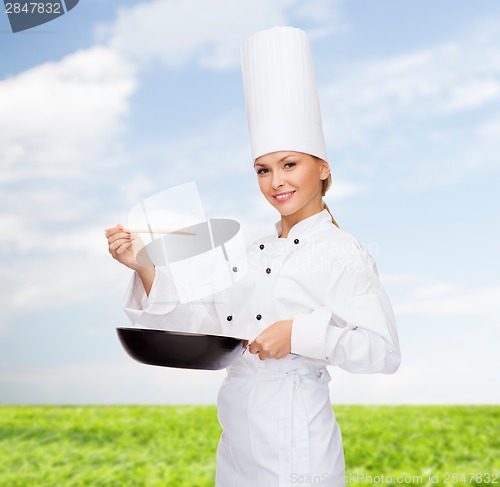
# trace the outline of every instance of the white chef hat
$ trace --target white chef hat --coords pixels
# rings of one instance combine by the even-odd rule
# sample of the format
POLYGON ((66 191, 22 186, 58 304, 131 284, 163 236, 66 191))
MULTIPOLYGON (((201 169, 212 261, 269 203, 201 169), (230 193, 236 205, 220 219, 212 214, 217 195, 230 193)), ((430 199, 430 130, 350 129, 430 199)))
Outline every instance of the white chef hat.
POLYGON ((318 94, 317 91, 312 58, 306 33, 297 28, 283 26, 260 31, 249 37, 241 48, 241 55, 243 78, 252 154, 254 159, 271 152, 288 150, 307 153, 327 161, 318 94))

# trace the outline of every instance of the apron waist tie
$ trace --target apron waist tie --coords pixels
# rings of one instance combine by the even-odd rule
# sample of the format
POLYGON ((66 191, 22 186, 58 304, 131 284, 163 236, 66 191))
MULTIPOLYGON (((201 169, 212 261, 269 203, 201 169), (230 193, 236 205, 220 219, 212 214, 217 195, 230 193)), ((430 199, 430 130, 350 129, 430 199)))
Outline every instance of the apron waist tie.
POLYGON ((242 365, 232 365, 226 369, 229 377, 238 377, 251 378, 257 380, 283 380, 279 403, 279 487, 287 487, 291 485, 292 474, 304 476, 311 476, 309 435, 309 423, 303 395, 302 379, 306 377, 314 379, 319 383, 328 383, 331 378, 325 366, 315 367, 304 367, 286 370, 273 369, 264 367, 254 367, 242 365))

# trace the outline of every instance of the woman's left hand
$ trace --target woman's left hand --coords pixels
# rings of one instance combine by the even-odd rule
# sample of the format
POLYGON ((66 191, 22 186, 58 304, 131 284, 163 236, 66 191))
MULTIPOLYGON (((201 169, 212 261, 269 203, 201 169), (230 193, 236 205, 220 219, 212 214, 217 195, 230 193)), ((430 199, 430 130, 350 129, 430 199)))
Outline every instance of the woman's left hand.
POLYGON ((292 320, 282 320, 276 322, 267 328, 254 339, 250 344, 248 349, 251 354, 258 354, 261 360, 268 358, 281 359, 290 353, 291 349, 291 342, 292 320))

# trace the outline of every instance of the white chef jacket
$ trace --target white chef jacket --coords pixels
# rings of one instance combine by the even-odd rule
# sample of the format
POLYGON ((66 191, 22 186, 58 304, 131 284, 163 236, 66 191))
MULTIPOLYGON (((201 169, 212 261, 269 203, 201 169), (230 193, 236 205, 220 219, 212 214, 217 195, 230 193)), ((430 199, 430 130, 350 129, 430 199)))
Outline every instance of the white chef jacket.
MULTIPOLYGON (((166 269, 158 267, 149 298, 145 294, 140 279, 135 274, 125 297, 125 311, 133 322, 149 327, 238 336, 251 339, 276 321, 292 319, 291 354, 284 358, 260 360, 257 355, 245 354, 230 365, 218 396, 218 416, 223 429, 217 453, 217 487, 264 487, 304 485, 344 486, 344 460, 340 431, 330 404, 326 365, 335 365, 354 373, 394 373, 400 364, 400 352, 394 316, 388 297, 380 282, 373 258, 353 237, 333 224, 326 209, 295 224, 290 230, 287 238, 277 238, 281 233, 281 222, 276 223, 276 234, 255 241, 247 248, 248 270, 244 278, 231 288, 201 301, 180 305, 176 303, 176 292, 166 269)), ((237 261, 229 264, 237 272, 237 261)))

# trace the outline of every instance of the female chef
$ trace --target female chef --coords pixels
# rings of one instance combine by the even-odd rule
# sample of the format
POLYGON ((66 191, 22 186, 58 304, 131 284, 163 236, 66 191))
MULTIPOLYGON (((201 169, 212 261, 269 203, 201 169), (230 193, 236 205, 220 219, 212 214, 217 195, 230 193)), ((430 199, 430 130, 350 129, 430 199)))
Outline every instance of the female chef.
POLYGON ((217 450, 217 487, 276 487, 303 485, 345 486, 342 438, 330 401, 328 384, 330 377, 325 365, 335 365, 354 373, 394 373, 399 366, 400 356, 396 325, 389 300, 379 280, 374 260, 356 240, 337 226, 322 198, 332 181, 324 143, 319 103, 308 40, 304 31, 289 27, 278 27, 256 33, 245 42, 241 50, 246 104, 254 166, 260 190, 266 199, 280 214, 274 234, 260 239, 249 246, 247 256, 248 272, 237 284, 213 298, 203 300, 203 306, 176 305, 164 298, 176 293, 166 269, 139 265, 131 249, 132 236, 121 225, 107 230, 109 249, 114 258, 136 271, 126 296, 125 310, 134 323, 158 327, 181 321, 209 332, 252 337, 249 350, 229 366, 218 397, 218 417, 223 430, 217 450))

